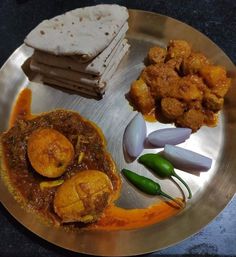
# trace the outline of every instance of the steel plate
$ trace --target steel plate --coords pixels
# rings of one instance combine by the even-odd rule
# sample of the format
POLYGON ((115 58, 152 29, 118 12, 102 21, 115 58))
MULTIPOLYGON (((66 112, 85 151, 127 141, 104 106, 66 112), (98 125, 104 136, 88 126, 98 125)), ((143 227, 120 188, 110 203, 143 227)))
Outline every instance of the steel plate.
MULTIPOLYGON (((204 52, 214 63, 225 66, 233 80, 233 85, 227 95, 224 108, 220 115, 219 124, 214 128, 203 127, 188 140, 183 146, 213 158, 213 165, 210 171, 197 174, 193 174, 177 171, 189 184, 193 192, 193 199, 187 202, 187 207, 178 215, 160 223, 140 229, 124 231, 102 232, 66 232, 62 229, 50 228, 39 222, 36 216, 25 211, 17 204, 1 180, 0 183, 0 200, 7 209, 17 220, 34 233, 54 244, 77 252, 105 256, 121 256, 135 255, 155 251, 177 243, 195 233, 216 217, 231 199, 236 190, 236 178, 235 174, 236 162, 235 154, 236 148, 236 92, 235 88, 236 70, 234 65, 221 49, 205 36, 191 27, 169 17, 142 11, 130 10, 128 39, 131 45, 130 51, 123 60, 115 75, 109 84, 105 97, 100 101, 84 98, 74 93, 29 81, 22 71, 21 66, 32 53, 32 49, 23 45, 15 51, 2 68, 0 72, 0 113, 1 121, 0 128, 1 132, 7 129, 10 112, 19 91, 27 86, 32 89, 33 94, 32 105, 33 114, 52 110, 56 108, 64 108, 79 111, 82 115, 98 124, 103 130, 108 142, 108 149, 112 154, 119 168, 127 167, 155 179, 151 174, 135 161, 129 164, 125 162, 122 150, 122 138, 125 127, 135 114, 124 96, 129 90, 131 82, 138 77, 143 67, 143 61, 149 48, 155 44, 165 46, 170 39, 184 39, 190 42, 195 50, 204 52)), ((146 206, 159 198, 150 198, 138 192, 123 180, 122 194, 117 203, 121 206, 129 208, 138 208, 146 206)), ((165 191, 176 197, 181 196, 181 192, 175 184, 168 180, 161 180, 160 183, 165 191)), ((159 123, 147 123, 149 132, 158 128, 172 126, 159 123)), ((155 149, 146 149, 145 152, 156 151, 155 149)))

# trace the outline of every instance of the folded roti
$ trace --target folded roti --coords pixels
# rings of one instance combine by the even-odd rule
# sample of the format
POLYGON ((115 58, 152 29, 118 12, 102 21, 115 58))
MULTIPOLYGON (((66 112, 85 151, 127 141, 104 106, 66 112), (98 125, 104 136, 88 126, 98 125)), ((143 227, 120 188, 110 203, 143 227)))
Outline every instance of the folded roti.
POLYGON ((108 47, 96 57, 89 62, 85 63, 80 63, 82 62, 77 61, 77 56, 58 56, 37 50, 34 53, 33 57, 32 58, 37 61, 36 62, 56 67, 65 69, 69 69, 80 72, 85 73, 93 74, 98 76, 104 73, 105 70, 111 61, 119 44, 124 38, 126 33, 128 29, 128 23, 126 22, 108 47))
POLYGON ((128 13, 127 8, 117 5, 102 4, 90 7, 80 8, 76 9, 55 17, 49 20, 45 20, 41 23, 27 35, 24 42, 28 45, 36 49, 56 55, 78 55, 78 61, 87 62, 103 51, 111 42, 118 33, 128 18, 128 13))
POLYGON ((96 88, 74 81, 68 80, 61 78, 60 77, 43 75, 42 79, 44 83, 70 89, 89 96, 101 97, 104 93, 108 82, 112 77, 114 74, 121 60, 127 52, 130 46, 127 42, 123 48, 121 53, 112 67, 106 81, 104 83, 98 84, 100 85, 96 88))
POLYGON ((107 80, 107 77, 109 77, 111 67, 116 63, 122 59, 121 56, 123 57, 124 48, 127 44, 127 40, 125 38, 119 45, 114 55, 112 60, 107 67, 103 74, 99 77, 89 74, 77 72, 73 71, 69 69, 63 69, 43 64, 37 63, 33 58, 30 64, 30 68, 34 71, 49 77, 58 77, 66 80, 70 80, 95 87, 99 87, 99 83, 100 84, 107 80))
POLYGON ((77 92, 81 94, 86 96, 98 98, 102 98, 103 93, 99 93, 95 91, 89 90, 86 89, 80 86, 68 84, 52 78, 46 77, 44 77, 43 80, 44 84, 55 86, 66 89, 69 89, 77 92))

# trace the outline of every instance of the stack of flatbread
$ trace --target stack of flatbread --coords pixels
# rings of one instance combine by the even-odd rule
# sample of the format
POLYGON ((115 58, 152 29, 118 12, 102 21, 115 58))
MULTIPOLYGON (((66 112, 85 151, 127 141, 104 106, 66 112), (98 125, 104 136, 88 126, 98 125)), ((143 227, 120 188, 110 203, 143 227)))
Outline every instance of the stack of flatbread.
POLYGON ((35 48, 30 64, 30 68, 34 71, 42 75, 42 81, 45 83, 71 89, 90 96, 100 97, 104 94, 107 84, 116 70, 120 62, 130 47, 125 38, 128 27, 128 12, 126 8, 118 5, 98 5, 90 7, 79 8, 40 23, 25 39, 25 43, 29 46, 35 48))

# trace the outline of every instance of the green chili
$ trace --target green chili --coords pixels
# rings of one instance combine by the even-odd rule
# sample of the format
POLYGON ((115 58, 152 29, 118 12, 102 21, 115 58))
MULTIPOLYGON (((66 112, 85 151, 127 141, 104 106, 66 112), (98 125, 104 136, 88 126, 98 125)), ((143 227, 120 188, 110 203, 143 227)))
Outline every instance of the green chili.
POLYGON ((162 191, 160 185, 152 180, 143 176, 137 174, 131 171, 126 169, 122 169, 122 172, 127 179, 135 186, 143 192, 152 195, 160 195, 165 197, 176 202, 176 200, 162 191))
POLYGON ((192 196, 192 194, 190 189, 184 180, 175 173, 173 165, 159 154, 145 154, 140 157, 139 157, 138 161, 148 168, 149 168, 155 172, 159 177, 164 178, 169 178, 172 176, 176 177, 178 179, 184 184, 188 191, 189 195, 189 200, 192 196))

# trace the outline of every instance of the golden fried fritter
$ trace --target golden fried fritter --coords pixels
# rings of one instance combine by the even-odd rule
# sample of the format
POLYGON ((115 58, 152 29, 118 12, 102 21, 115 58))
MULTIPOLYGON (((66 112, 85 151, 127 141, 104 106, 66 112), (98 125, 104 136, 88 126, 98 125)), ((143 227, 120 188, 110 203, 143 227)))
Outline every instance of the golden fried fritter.
POLYGON ((181 116, 176 120, 177 125, 181 127, 191 128, 193 132, 197 131, 203 124, 204 120, 204 115, 201 110, 190 109, 181 116))
POLYGON ((172 59, 181 58, 181 59, 188 58, 190 56, 191 52, 191 47, 187 41, 181 40, 170 40, 169 44, 167 48, 167 57, 168 59, 172 59))
POLYGON ((39 128, 32 133, 29 137, 27 147, 27 151, 28 157, 33 168, 40 174, 46 177, 53 178, 61 176, 66 170, 66 168, 72 160, 74 156, 74 150, 73 146, 69 140, 63 135, 58 131, 51 128, 39 128))
POLYGON ((184 105, 178 100, 174 98, 166 97, 161 100, 161 109, 164 116, 171 120, 174 120, 182 115, 183 115, 184 111, 184 105))
POLYGON ((167 52, 165 48, 162 48, 157 46, 151 48, 150 47, 148 54, 148 62, 149 60, 150 64, 153 64, 164 63, 166 56, 167 52))
POLYGON ((129 91, 129 96, 132 102, 135 103, 135 106, 139 112, 140 111, 143 114, 147 114, 151 112, 155 107, 155 102, 150 92, 150 89, 142 79, 140 79, 135 81, 134 81, 131 86, 130 93, 129 91))
POLYGON ((96 221, 100 216, 104 210, 107 205, 111 202, 112 198, 112 185, 110 180, 106 174, 100 171, 94 170, 87 170, 79 172, 75 175, 66 181, 57 189, 54 200, 54 209, 57 214, 62 220, 63 223, 70 222, 82 222, 87 223, 96 221))
POLYGON ((184 59, 182 65, 182 70, 185 76, 186 75, 191 74, 195 74, 199 72, 199 70, 205 66, 210 64, 210 61, 201 53, 196 53, 192 52, 189 57, 184 59))

